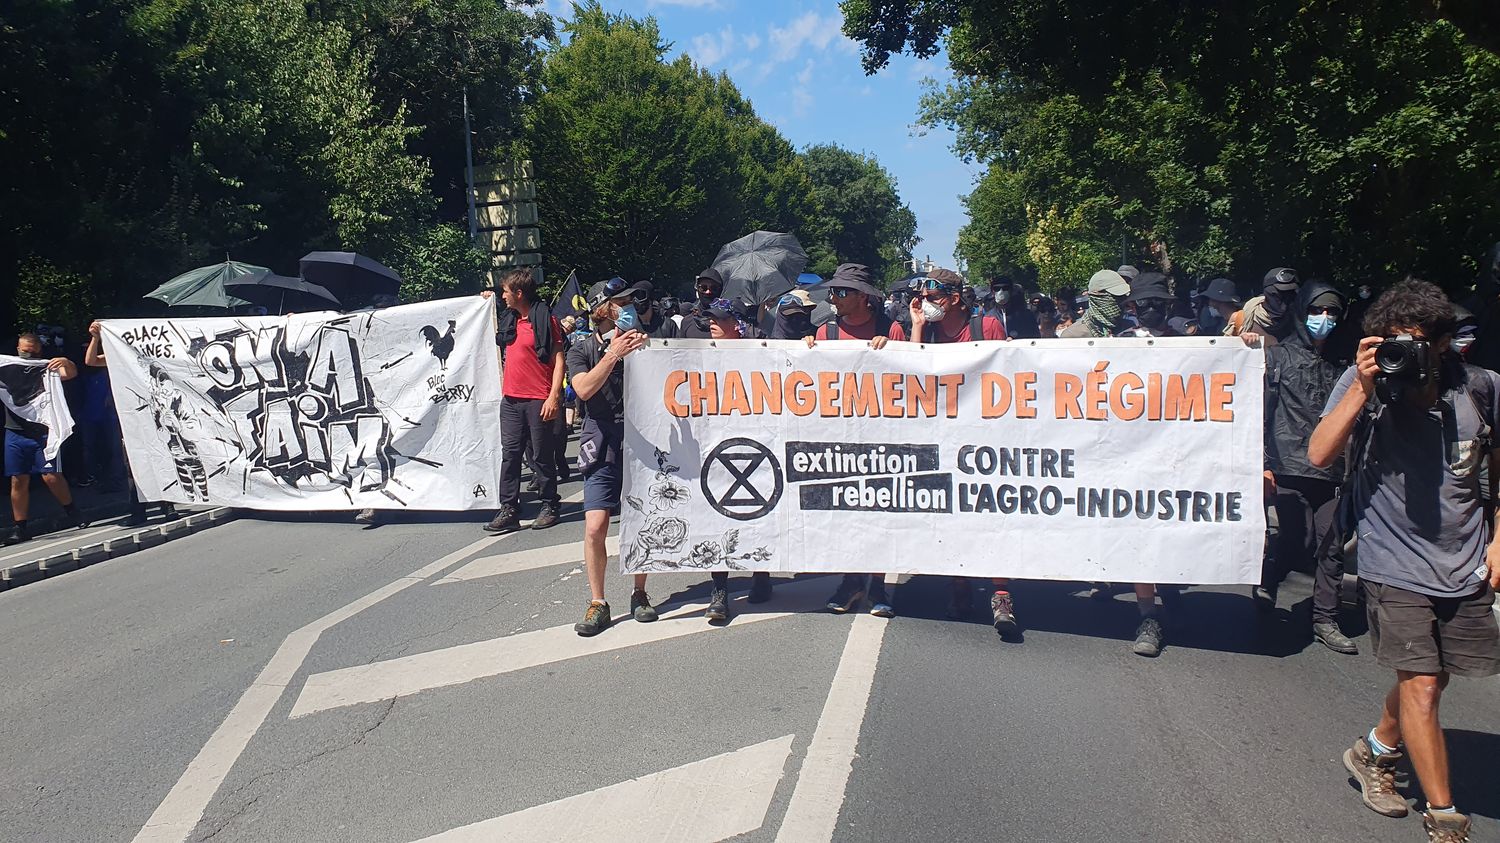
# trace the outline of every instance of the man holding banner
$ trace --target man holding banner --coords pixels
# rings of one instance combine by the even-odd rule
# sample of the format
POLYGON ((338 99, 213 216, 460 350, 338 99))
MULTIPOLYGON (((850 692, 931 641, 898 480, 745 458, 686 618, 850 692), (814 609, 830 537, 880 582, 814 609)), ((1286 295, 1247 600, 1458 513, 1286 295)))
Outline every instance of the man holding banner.
POLYGON ((64 508, 69 526, 85 527, 60 467, 60 448, 72 429, 72 421, 61 393, 51 375, 55 373, 60 380, 70 380, 77 375, 76 365, 65 357, 55 357, 43 364, 39 360, 43 350, 40 340, 34 333, 20 335, 17 345, 18 361, 0 364, 5 420, 5 473, 9 480, 14 525, 5 540, 6 545, 31 539, 29 521, 30 475, 40 474, 44 483, 64 508))

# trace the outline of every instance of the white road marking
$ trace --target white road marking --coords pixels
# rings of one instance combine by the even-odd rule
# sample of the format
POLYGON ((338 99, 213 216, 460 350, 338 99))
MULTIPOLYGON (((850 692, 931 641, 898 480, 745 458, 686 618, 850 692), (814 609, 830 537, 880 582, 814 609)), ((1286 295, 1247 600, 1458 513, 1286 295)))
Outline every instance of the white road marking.
POLYGON ((761 828, 795 738, 789 735, 735 751, 427 837, 417 843, 549 843, 560 840, 607 840, 611 843, 713 843, 761 828))
MULTIPOLYGON (((671 608, 654 623, 638 624, 626 613, 617 616, 616 625, 593 638, 579 637, 570 624, 309 675, 289 717, 295 718, 335 708, 396 698, 543 665, 716 630, 700 618, 706 602, 671 608)), ((828 583, 813 579, 778 588, 771 603, 747 608, 744 594, 736 599, 729 628, 789 617, 797 613, 819 609, 828 583)))
POLYGON ((134 839, 134 843, 183 843, 201 819, 208 804, 322 633, 333 626, 411 586, 505 537, 485 537, 312 622, 289 635, 195 758, 134 839))
MULTIPOLYGON (((99 535, 110 530, 116 529, 116 525, 102 525, 95 528, 72 532, 65 536, 56 540, 41 544, 22 543, 17 549, 0 556, 0 563, 23 556, 34 556, 37 551, 45 550, 60 545, 99 535)), ((36 555, 38 559, 43 558, 36 555)))
POLYGON ((883 638, 889 623, 881 619, 863 614, 855 617, 828 696, 804 760, 785 816, 776 838, 777 843, 812 843, 831 840, 835 832, 857 748, 858 737, 867 708, 883 638))
MULTIPOLYGON (((582 564, 584 543, 579 541, 570 543, 498 555, 479 557, 434 582, 434 584, 455 583, 569 563, 582 564)), ((606 537, 606 551, 612 556, 617 556, 619 547, 619 539, 617 535, 606 537)))

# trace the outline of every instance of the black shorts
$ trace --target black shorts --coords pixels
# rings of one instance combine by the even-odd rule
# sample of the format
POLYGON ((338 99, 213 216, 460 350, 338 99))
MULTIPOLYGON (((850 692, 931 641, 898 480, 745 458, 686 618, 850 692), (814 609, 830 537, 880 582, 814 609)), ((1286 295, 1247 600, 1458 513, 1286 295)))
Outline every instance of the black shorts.
POLYGON ((1377 662, 1387 668, 1421 674, 1449 673, 1456 676, 1483 677, 1500 673, 1500 628, 1494 611, 1495 593, 1486 585, 1473 594, 1462 597, 1434 597, 1376 582, 1361 580, 1366 601, 1369 631, 1377 662))

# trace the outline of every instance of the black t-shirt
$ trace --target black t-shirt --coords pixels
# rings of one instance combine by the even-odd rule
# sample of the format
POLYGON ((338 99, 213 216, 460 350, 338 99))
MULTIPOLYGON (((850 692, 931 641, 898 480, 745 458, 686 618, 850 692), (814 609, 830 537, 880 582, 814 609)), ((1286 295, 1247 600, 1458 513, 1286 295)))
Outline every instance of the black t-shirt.
MULTIPOLYGON (((623 360, 613 367, 604 385, 588 399, 582 399, 584 417, 602 421, 623 421, 623 360)), ((570 381, 575 381, 582 374, 589 372, 601 361, 608 346, 597 333, 590 333, 578 339, 566 353, 566 367, 570 381)))

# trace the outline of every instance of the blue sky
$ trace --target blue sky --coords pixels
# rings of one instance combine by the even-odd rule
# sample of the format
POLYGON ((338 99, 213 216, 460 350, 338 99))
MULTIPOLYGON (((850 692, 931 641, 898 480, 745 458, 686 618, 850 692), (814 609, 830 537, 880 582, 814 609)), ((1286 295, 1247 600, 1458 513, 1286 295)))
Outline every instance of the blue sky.
MULTIPOLYGON (((921 130, 914 128, 923 77, 946 80, 949 76, 944 55, 922 62, 902 55, 874 77, 863 74, 856 45, 841 34, 842 16, 835 0, 603 0, 604 8, 637 16, 653 15, 676 53, 688 53, 699 65, 727 73, 763 118, 772 123, 799 149, 811 144, 832 142, 874 156, 896 178, 901 196, 917 216, 920 241, 914 253, 953 268, 953 246, 966 217, 958 197, 969 192, 980 170, 959 160, 950 150, 952 135, 946 130, 921 130)), ((566 18, 571 4, 565 0, 548 0, 549 12, 566 18)))

